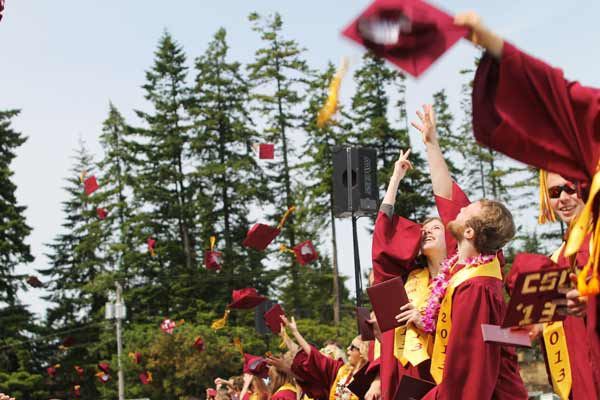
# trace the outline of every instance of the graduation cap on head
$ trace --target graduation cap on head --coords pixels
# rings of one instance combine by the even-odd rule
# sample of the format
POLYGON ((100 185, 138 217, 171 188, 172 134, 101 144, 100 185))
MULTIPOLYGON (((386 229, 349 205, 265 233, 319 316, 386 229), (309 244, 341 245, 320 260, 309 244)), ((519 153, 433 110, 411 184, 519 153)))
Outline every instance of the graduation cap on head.
POLYGON ((43 283, 35 276, 30 276, 27 278, 27 282, 31 287, 35 288, 38 288, 43 287, 43 283))
POLYGON ((245 353, 244 358, 243 372, 246 373, 251 374, 260 378, 265 379, 268 377, 268 365, 265 359, 261 357, 245 353))
POLYGON ((256 288, 245 288, 237 290, 233 290, 232 295, 232 302, 228 306, 228 308, 241 309, 250 309, 255 307, 259 304, 268 299, 267 298, 258 294, 256 288))
POLYGON ((216 240, 216 236, 210 236, 210 250, 205 252, 205 265, 206 269, 211 270, 220 271, 222 264, 222 253, 214 250, 216 240))
POLYGON ((268 143, 264 144, 259 144, 259 150, 258 148, 259 155, 259 159, 274 159, 274 144, 268 143))
POLYGON ((128 355, 132 362, 136 364, 140 364, 142 360, 142 356, 140 352, 130 352, 128 355))
POLYGON ((85 194, 89 196, 99 188, 97 181, 95 176, 90 176, 84 180, 84 188, 85 194))
POLYGON ((139 376, 140 382, 144 385, 146 385, 152 382, 153 380, 152 374, 150 371, 146 371, 139 374, 139 376))
POLYGON ((152 257, 156 256, 155 248, 156 242, 156 241, 154 238, 150 237, 147 239, 147 243, 148 251, 152 257))
POLYGON ((84 368, 80 367, 81 366, 75 365, 74 368, 78 376, 83 377, 85 372, 84 368))
POLYGON ((97 215, 100 220, 104 220, 106 218, 108 214, 108 210, 105 208, 97 208, 96 211, 97 215))
POLYGON ((343 35, 369 49, 375 54, 388 60, 416 78, 421 74, 453 45, 469 32, 466 28, 454 25, 452 16, 422 0, 375 0, 357 19, 344 29, 343 35))
POLYGON ((347 58, 343 58, 342 62, 336 73, 332 78, 328 91, 328 96, 325 103, 317 115, 317 126, 322 129, 331 119, 336 112, 337 112, 339 99, 339 92, 342 80, 348 68, 349 63, 347 58))
POLYGON ((255 250, 262 251, 266 248, 281 231, 285 222, 291 213, 295 210, 294 205, 287 210, 276 228, 260 223, 255 224, 247 233, 245 240, 243 241, 243 245, 246 247, 254 248, 255 250))
POLYGON ((192 347, 193 347, 200 352, 202 352, 204 349, 204 343, 203 339, 199 336, 197 338, 196 336, 194 343, 192 347))

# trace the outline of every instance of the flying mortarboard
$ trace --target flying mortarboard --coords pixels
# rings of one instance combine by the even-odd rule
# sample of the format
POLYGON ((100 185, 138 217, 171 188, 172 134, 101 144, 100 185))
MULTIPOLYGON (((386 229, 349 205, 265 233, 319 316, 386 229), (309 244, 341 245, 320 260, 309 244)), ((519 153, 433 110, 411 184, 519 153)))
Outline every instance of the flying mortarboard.
POLYGON ((43 287, 43 283, 35 276, 30 276, 27 278, 27 282, 31 287, 35 288, 38 288, 43 287))
POLYGON ((253 248, 259 251, 263 251, 281 231, 282 228, 290 214, 295 210, 294 205, 287 210, 276 228, 260 223, 255 224, 247 233, 245 240, 243 242, 243 246, 253 248))
POLYGON ((206 269, 211 270, 220 271, 222 264, 222 253, 218 251, 214 251, 214 248, 216 240, 216 236, 210 236, 210 250, 205 252, 205 265, 206 269))
POLYGON ((139 374, 139 376, 140 382, 144 385, 146 385, 152 382, 153 381, 153 377, 151 372, 150 371, 146 371, 139 374))
POLYGON ((228 306, 228 308, 239 309, 250 309, 255 307, 259 304, 268 299, 267 298, 258 294, 256 288, 245 288, 241 289, 232 291, 232 302, 228 306))
POLYGON ((243 372, 246 373, 251 374, 260 378, 265 379, 268 377, 268 365, 265 359, 261 357, 252 355, 245 353, 244 358, 243 372))
POLYGON ((100 220, 104 220, 107 216, 108 215, 108 211, 106 208, 102 208, 100 207, 96 209, 96 211, 97 215, 100 220))
POLYGON ((169 319, 164 319, 160 326, 160 327, 163 332, 172 335, 176 326, 176 322, 169 319))
POLYGON ((95 176, 90 176, 84 180, 84 189, 85 193, 89 196, 99 188, 97 181, 95 176))
POLYGON ((46 369, 47 372, 50 377, 55 377, 58 371, 57 371, 61 366, 60 364, 56 364, 52 366, 51 366, 46 369))
POLYGON ((150 237, 147 240, 147 244, 148 250, 151 256, 153 257, 157 256, 156 255, 155 249, 156 241, 154 238, 150 237))
POLYGON ((274 144, 268 143, 264 144, 259 144, 259 152, 259 159, 274 159, 274 144))
POLYGON ((94 375, 104 384, 106 384, 111 378, 109 374, 104 372, 99 372, 94 375))
POLYGON ((318 254, 315 249, 311 241, 307 239, 307 241, 301 243, 294 246, 293 250, 296 256, 296 260, 302 265, 305 265, 318 259, 318 254))
POLYGON ((343 35, 369 49, 375 54, 388 60, 416 78, 421 74, 453 45, 468 33, 468 29, 454 25, 452 16, 422 0, 375 0, 357 19, 344 29, 343 35))
POLYGON ((198 352, 202 352, 204 349, 204 343, 203 339, 199 336, 195 338, 193 346, 198 352))
POLYGON ((136 364, 140 364, 142 360, 142 356, 140 352, 130 352, 128 355, 132 362, 136 364))
POLYGON ((83 377, 85 372, 84 368, 80 367, 81 366, 75 365, 74 368, 78 376, 83 377))
POLYGON ((102 362, 98 364, 98 368, 103 372, 108 374, 110 370, 110 364, 105 362, 102 362))
POLYGON ((279 334, 281 330, 281 325, 283 322, 281 316, 285 315, 284 311, 279 304, 274 304, 268 311, 264 313, 264 319, 267 326, 274 334, 279 334))

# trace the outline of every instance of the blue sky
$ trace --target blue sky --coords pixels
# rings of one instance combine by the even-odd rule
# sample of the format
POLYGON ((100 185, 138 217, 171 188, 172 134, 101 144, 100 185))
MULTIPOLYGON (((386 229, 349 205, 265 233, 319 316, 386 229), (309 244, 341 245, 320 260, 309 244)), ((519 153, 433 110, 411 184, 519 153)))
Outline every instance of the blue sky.
MULTIPOLYGON (((19 151, 14 166, 18 200, 27 207, 27 222, 35 229, 29 239, 36 261, 19 269, 23 273, 46 266, 44 243, 49 243, 59 231, 63 216, 59 208, 65 196, 62 186, 72 162, 71 157, 80 137, 84 139, 92 152, 99 154, 98 137, 110 100, 132 121, 134 109, 145 106, 140 87, 144 81, 144 71, 151 65, 158 38, 166 28, 184 47, 190 60, 202 53, 211 37, 219 27, 227 28, 232 57, 244 63, 251 60, 260 41, 246 20, 249 12, 267 13, 277 11, 283 15, 285 33, 307 49, 305 56, 312 67, 323 67, 327 61, 338 62, 343 55, 357 61, 363 51, 342 38, 338 32, 368 4, 368 0, 240 1, 174 0, 170 1, 140 0, 6 0, 5 16, 0 25, 0 109, 19 108, 23 112, 14 122, 15 127, 30 138, 19 151)), ((585 0, 574 1, 534 0, 519 2, 441 0, 436 3, 452 13, 467 10, 477 10, 490 27, 522 48, 565 70, 567 77, 600 88, 600 30, 598 26, 600 2, 585 0)), ((407 100, 410 115, 423 102, 429 101, 433 92, 446 87, 452 107, 457 110, 461 81, 458 71, 471 65, 478 51, 466 42, 461 42, 418 81, 409 81, 407 100)), ((341 272, 353 276, 351 236, 343 234, 340 245, 341 272)), ((43 313, 46 304, 39 300, 40 290, 33 290, 22 296, 36 313, 43 313)), ((361 254, 363 269, 370 267, 370 237, 361 234, 361 254)), ((351 86, 342 91, 343 102, 351 96, 351 86)), ((340 221, 339 231, 348 231, 349 221, 340 221)), ((415 148, 419 151, 420 145, 416 139, 415 148)))

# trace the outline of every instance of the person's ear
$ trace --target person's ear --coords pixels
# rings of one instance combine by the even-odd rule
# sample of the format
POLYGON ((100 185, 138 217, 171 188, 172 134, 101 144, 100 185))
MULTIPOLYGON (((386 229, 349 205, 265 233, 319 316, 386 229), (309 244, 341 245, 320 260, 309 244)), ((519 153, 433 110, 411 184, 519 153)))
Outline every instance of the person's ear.
POLYGON ((473 240, 475 235, 474 229, 471 227, 466 227, 463 233, 463 237, 468 240, 473 240))

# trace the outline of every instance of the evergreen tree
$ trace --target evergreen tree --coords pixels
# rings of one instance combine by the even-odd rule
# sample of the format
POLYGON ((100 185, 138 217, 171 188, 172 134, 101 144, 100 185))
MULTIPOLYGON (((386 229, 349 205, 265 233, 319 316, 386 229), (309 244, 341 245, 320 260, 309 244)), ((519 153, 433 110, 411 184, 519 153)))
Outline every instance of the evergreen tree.
MULTIPOLYGON (((384 61, 370 53, 366 53, 363 59, 363 65, 355 72, 354 77, 357 85, 356 92, 352 99, 352 106, 354 126, 353 131, 358 144, 376 149, 379 163, 378 168, 378 182, 381 198, 385 192, 395 162, 399 156, 400 150, 405 150, 411 147, 406 111, 404 75, 386 66, 384 61), (400 127, 394 125, 388 116, 392 114, 397 116, 400 127), (398 97, 392 108, 390 91, 397 93, 398 97)), ((431 186, 424 161, 417 153, 411 153, 411 160, 414 167, 401 183, 395 206, 396 213, 405 217, 418 221, 424 218, 432 205, 431 186)))
MULTIPOLYGON (((268 175, 271 183, 269 189, 273 196, 274 212, 271 216, 277 219, 293 205, 303 206, 297 203, 295 193, 301 190, 299 183, 292 180, 292 171, 295 160, 295 147, 291 136, 302 123, 301 109, 303 102, 308 70, 306 62, 301 58, 303 51, 296 42, 285 38, 282 33, 283 21, 278 13, 264 19, 255 12, 248 17, 253 24, 253 30, 259 34, 264 46, 256 51, 254 61, 248 66, 250 71, 249 79, 255 84, 253 95, 258 113, 264 120, 263 138, 268 142, 275 143, 278 151, 277 161, 271 163, 268 175)), ((280 269, 289 279, 280 285, 287 296, 290 309, 298 309, 302 295, 302 290, 299 284, 298 270, 292 258, 285 253, 282 258, 287 265, 280 269)), ((304 239, 301 234, 302 226, 296 215, 292 215, 288 220, 283 230, 283 236, 286 240, 288 247, 294 246, 299 241, 304 239)))
POLYGON ((451 174, 457 181, 461 173, 461 169, 456 164, 457 157, 463 155, 460 150, 461 144, 461 137, 455 133, 453 128, 454 122, 454 117, 452 114, 448 103, 446 91, 443 89, 433 94, 434 101, 433 106, 436 116, 436 126, 438 133, 440 147, 443 153, 451 174))
POLYGON ((204 222, 201 237, 200 247, 209 248, 209 237, 213 235, 217 237, 218 250, 223 252, 223 269, 220 274, 205 270, 197 285, 196 294, 220 311, 229 300, 231 289, 251 286, 266 294, 273 278, 272 273, 266 272, 261 260, 264 254, 242 248, 242 243, 250 223, 248 219, 251 206, 272 200, 266 187, 266 180, 261 168, 257 163, 252 146, 260 141, 254 130, 249 108, 250 100, 250 86, 242 73, 240 63, 229 61, 225 29, 219 29, 203 55, 197 58, 195 66, 197 71, 193 105, 190 110, 195 122, 195 133, 192 139, 192 148, 198 159, 194 177, 204 189, 204 196, 198 199, 199 219, 204 222))

